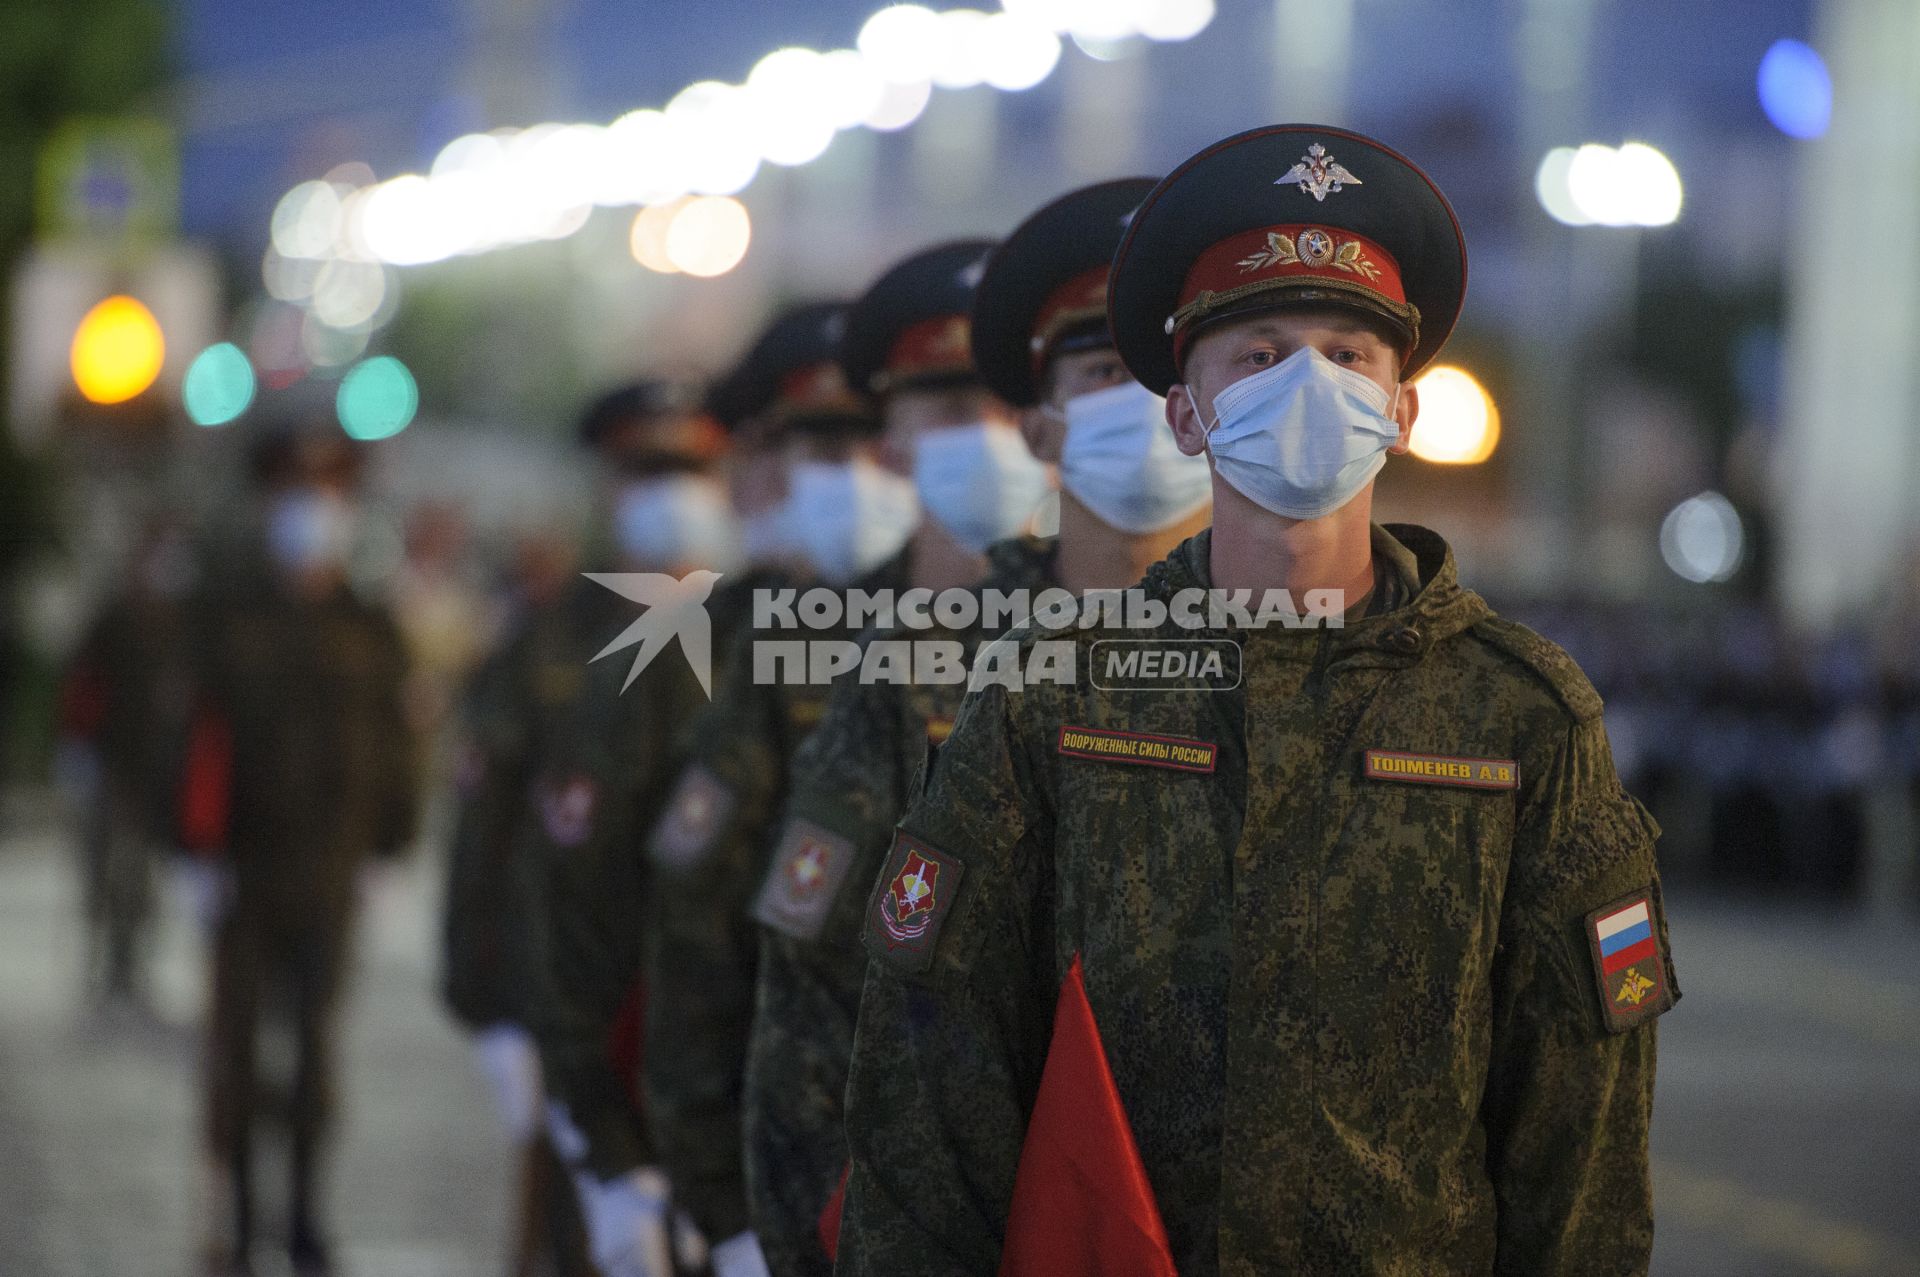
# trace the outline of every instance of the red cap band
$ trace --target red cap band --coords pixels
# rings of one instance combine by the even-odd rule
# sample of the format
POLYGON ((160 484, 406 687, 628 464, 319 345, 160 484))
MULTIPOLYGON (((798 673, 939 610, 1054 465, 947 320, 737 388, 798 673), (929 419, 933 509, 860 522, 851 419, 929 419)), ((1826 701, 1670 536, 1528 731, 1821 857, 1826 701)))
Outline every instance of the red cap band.
POLYGON ((925 376, 972 371, 969 316, 957 314, 941 316, 909 326, 899 334, 889 351, 884 371, 885 384, 894 386, 925 376))
POLYGON ((1041 307, 1034 322, 1031 339, 1031 354, 1036 375, 1041 371, 1054 343, 1066 329, 1077 324, 1097 319, 1104 324, 1110 266, 1103 264, 1073 277, 1052 292, 1041 307))
POLYGON ((1407 303, 1399 263, 1378 243, 1353 232, 1307 224, 1289 224, 1251 230, 1228 237, 1202 253, 1184 278, 1177 311, 1166 322, 1175 339, 1176 358, 1184 358, 1185 346, 1199 320, 1231 308, 1240 300, 1271 290, 1286 288, 1325 290, 1394 318, 1417 334, 1418 311, 1407 303))

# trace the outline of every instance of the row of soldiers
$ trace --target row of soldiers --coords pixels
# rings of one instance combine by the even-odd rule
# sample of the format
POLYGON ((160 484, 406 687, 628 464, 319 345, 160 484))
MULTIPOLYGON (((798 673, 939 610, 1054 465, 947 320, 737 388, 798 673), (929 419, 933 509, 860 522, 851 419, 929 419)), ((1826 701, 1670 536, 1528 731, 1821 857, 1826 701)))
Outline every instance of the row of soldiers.
MULTIPOLYGON (((446 917, 446 999, 510 1094, 536 1072, 545 1090, 539 1112, 510 1102, 528 1161, 525 1204, 550 1222, 522 1230, 524 1255, 567 1235, 571 1203, 550 1193, 556 1179, 575 1191, 596 1271, 621 1277, 660 1277, 710 1261, 718 1274, 828 1272, 847 1153, 840 1115, 865 959, 857 943, 859 909, 924 756, 949 730, 966 684, 779 683, 755 677, 753 597, 814 584, 853 589, 1119 589, 1209 520, 1206 464, 1175 451, 1156 398, 1130 380, 1106 333, 1106 263, 1150 182, 1141 178, 1082 189, 1041 211, 1003 244, 962 240, 912 254, 853 302, 801 304, 777 318, 703 401, 663 382, 640 385, 595 404, 580 431, 608 477, 609 542, 622 571, 685 575, 714 560, 723 490, 707 476, 712 424, 726 432, 725 493, 747 559, 707 599, 717 666, 710 701, 689 662, 670 652, 633 672, 620 654, 590 662, 634 612, 617 591, 589 581, 525 623, 471 685, 446 917), (1052 489, 1049 466, 1060 474, 1057 514, 1038 513, 1052 489), (695 1234, 717 1240, 708 1261, 688 1241, 695 1234)), ((913 638, 977 648, 987 631, 915 630, 913 638)), ((878 640, 843 626, 808 638, 878 640)))
MULTIPOLYGON (((1593 690, 1567 656, 1459 586, 1445 541, 1421 528, 1371 522, 1372 479, 1419 412, 1412 377, 1440 351, 1465 295, 1465 245, 1445 197, 1403 156, 1342 129, 1279 125, 1217 143, 1163 179, 1105 182, 1048 204, 1001 242, 944 243, 898 262, 853 302, 804 305, 778 318, 705 397, 649 382, 596 405, 580 432, 605 474, 607 573, 528 616, 470 687, 446 922, 445 996, 495 1073, 527 1158, 519 1268, 620 1277, 990 1273, 1643 1272, 1652 1234, 1646 1155, 1656 1018, 1678 999, 1651 850, 1658 827, 1618 786, 1593 690), (1206 630, 1239 654, 1223 682, 1113 690, 1085 677, 1032 686, 770 677, 768 592, 1139 589, 1164 605, 1187 590, 1344 591, 1331 625, 1206 630), (748 563, 713 580, 730 522, 748 563), (1057 516, 1036 520, 1057 474, 1057 516), (697 638, 717 655, 709 688, 697 638)), ((809 630, 809 640, 955 640, 965 652, 1030 655, 1043 634, 962 618, 939 629, 809 630)), ((1072 636, 1082 672, 1102 641, 1191 640, 1191 630, 1121 630, 1111 617, 1072 636)))

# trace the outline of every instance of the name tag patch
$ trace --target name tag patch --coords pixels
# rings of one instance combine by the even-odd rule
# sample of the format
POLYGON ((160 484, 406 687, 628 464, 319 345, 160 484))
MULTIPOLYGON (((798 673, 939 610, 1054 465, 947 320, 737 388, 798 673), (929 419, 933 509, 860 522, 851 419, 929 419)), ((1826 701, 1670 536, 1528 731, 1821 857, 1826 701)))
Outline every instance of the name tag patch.
POLYGON ((806 942, 817 938, 854 858, 852 842, 807 820, 790 818, 773 855, 771 867, 754 905, 753 916, 765 926, 806 942))
POLYGON ((1594 911, 1585 918, 1606 1028, 1613 1033, 1620 1033, 1662 1013, 1672 1006, 1676 998, 1667 978, 1665 954, 1650 890, 1641 890, 1594 911))
POLYGON ((867 939, 870 951, 908 971, 923 972, 931 966, 932 952, 940 928, 951 909, 965 866, 960 861, 903 831, 898 830, 868 908, 867 939))
POLYGON ((1513 790, 1519 787, 1518 762, 1511 760, 1410 753, 1398 751, 1371 749, 1365 755, 1365 774, 1368 778, 1502 790, 1513 790))
POLYGON ((1198 773, 1213 773, 1218 751, 1215 743, 1196 739, 1068 725, 1062 725, 1057 740, 1057 753, 1069 757, 1146 765, 1198 773))
POLYGON ((708 769, 693 763, 684 770, 666 810, 652 834, 649 848, 656 862, 670 869, 689 869, 703 858, 731 815, 735 800, 733 792, 708 769))

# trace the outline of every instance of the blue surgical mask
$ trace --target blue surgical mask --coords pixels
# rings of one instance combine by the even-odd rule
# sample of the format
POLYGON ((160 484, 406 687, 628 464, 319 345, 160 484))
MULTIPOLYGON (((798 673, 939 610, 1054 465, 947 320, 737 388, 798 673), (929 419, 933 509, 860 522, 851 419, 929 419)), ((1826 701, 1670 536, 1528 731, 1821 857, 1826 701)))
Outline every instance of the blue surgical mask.
POLYGON ((1274 365, 1228 386, 1214 397, 1215 422, 1206 441, 1220 477, 1250 500, 1276 514, 1298 519, 1316 519, 1337 510, 1359 493, 1384 465, 1387 450, 1397 442, 1400 428, 1391 415, 1394 397, 1369 377, 1339 366, 1309 346, 1274 365))
POLYGON ((628 483, 617 496, 613 513, 613 531, 617 549, 627 560, 655 567, 697 566, 721 570, 732 566, 737 552, 737 535, 730 510, 720 486, 710 478, 681 474, 628 483))
POLYGON ((902 549, 919 521, 919 508, 911 482, 865 459, 838 463, 796 462, 790 477, 786 521, 789 534, 817 573, 831 585, 844 585, 877 567, 902 549))
POLYGON ((273 499, 266 514, 266 542, 270 557, 283 570, 295 572, 345 568, 353 551, 356 523, 353 506, 343 498, 324 491, 305 489, 285 493, 273 499))
POLYGON ((975 552, 1026 529, 1039 503, 1053 490, 1047 468, 1033 456, 1017 429, 1005 424, 980 422, 928 429, 919 435, 914 444, 914 482, 925 511, 960 545, 975 552))
POLYGON ((1205 507, 1211 499, 1211 477, 1205 457, 1181 454, 1165 418, 1165 401, 1137 383, 1130 382, 1069 399, 1066 409, 1067 426, 1060 463, 1061 485, 1106 524, 1127 533, 1142 534, 1165 528, 1205 507))

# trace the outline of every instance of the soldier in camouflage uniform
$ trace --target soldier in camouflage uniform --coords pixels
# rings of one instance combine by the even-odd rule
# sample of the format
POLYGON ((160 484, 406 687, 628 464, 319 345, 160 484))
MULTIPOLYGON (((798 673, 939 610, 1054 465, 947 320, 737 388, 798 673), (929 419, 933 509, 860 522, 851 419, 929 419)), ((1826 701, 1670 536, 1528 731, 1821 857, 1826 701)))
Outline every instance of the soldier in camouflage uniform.
MULTIPOLYGON (((822 727, 802 746, 792 768, 788 817, 754 912, 764 931, 745 1106, 752 1218, 775 1277, 830 1273, 827 1240, 838 1223, 828 1207, 846 1165, 842 1102, 865 961, 859 942, 860 913, 925 752, 946 738, 965 683, 849 682, 836 685, 822 727)), ((1105 271, 1131 211, 1154 183, 1135 178, 1086 188, 1047 206, 1015 231, 991 256, 973 305, 972 348, 979 375, 1002 399, 1022 409, 1029 445, 1040 460, 1060 464, 1071 417, 1106 445, 1090 452, 1082 435, 1064 460, 1059 540, 1017 539, 991 547, 988 590, 1118 589, 1207 521, 1209 486, 1205 463, 1177 454, 1159 421, 1159 401, 1128 377, 1106 333, 1105 271), (1095 422, 1085 410, 1109 402, 1120 410, 1119 430, 1095 422), (1112 522, 1090 509, 1089 498, 1107 510, 1112 522)), ((970 655, 993 634, 977 623, 964 630, 898 628, 865 636, 867 641, 947 642, 970 655)))
MULTIPOLYGON (((694 724, 690 767, 683 780, 678 809, 655 835, 654 852, 665 877, 655 996, 649 1009, 659 1049, 649 1057, 648 1095, 675 1185, 708 1235, 729 1239, 715 1257, 716 1271, 750 1273, 762 1259, 748 1226, 742 1157, 741 1100, 760 940, 749 912, 778 836, 790 761, 825 709, 826 684, 784 685, 755 681, 752 644, 735 652, 712 707, 694 724)), ((917 253, 885 274, 848 314, 840 352, 845 384, 873 392, 883 404, 887 453, 904 470, 921 437, 950 429, 978 433, 1026 454, 1007 412, 977 383, 968 354, 967 311, 987 243, 965 241, 917 253)), ((979 526, 953 533, 935 520, 922 521, 906 553, 869 578, 849 582, 845 554, 811 552, 824 584, 869 590, 969 584, 985 570, 985 542, 1018 528, 1045 491, 1039 475, 1031 473, 1030 494, 1014 518, 1004 506, 976 514, 988 537, 974 542, 979 526)), ((854 484, 837 495, 797 470, 790 514, 796 536, 809 539, 838 516, 835 505, 860 499, 854 484)), ((817 641, 851 641, 855 631, 844 624, 836 630, 805 630, 786 637, 817 641)), ((966 486, 995 477, 990 464, 960 475, 966 486)), ((923 502, 926 475, 913 464, 923 502)), ((969 455, 986 461, 997 455, 984 448, 969 455)))
MULTIPOLYGON (((634 605, 599 584, 576 578, 553 599, 535 600, 467 689, 443 930, 443 997, 456 1018, 475 1034, 476 1054, 500 1092, 503 1114, 522 1149, 521 1200, 514 1263, 530 1267, 544 1254, 564 1275, 590 1271, 574 1185, 567 1180, 537 1110, 543 1085, 570 1103, 591 1150, 575 1163, 611 1177, 648 1161, 644 1129, 632 1098, 633 1059, 610 1025, 628 996, 633 974, 576 980, 555 991, 547 983, 549 892, 581 893, 631 805, 646 802, 647 768, 617 727, 673 720, 699 693, 683 660, 669 652, 625 698, 619 694, 628 666, 617 654, 595 665, 591 659, 633 620, 634 605), (544 1023, 550 1052, 543 1070, 532 1033, 544 1023), (559 850, 549 825, 568 837, 559 850), (607 776, 620 777, 606 798, 607 776)), ((578 436, 600 471, 609 522, 620 492, 692 472, 716 454, 719 441, 690 386, 650 380, 608 392, 584 411, 578 436)), ((559 918, 568 925, 637 904, 635 882, 609 884, 606 901, 559 918)), ((624 914, 617 937, 632 950, 638 939, 624 914)), ((597 529, 596 548, 616 539, 614 528, 597 529)))
POLYGON ((893 1277, 1030 1271, 1041 1211, 1066 1216, 1087 1203, 1026 1178, 1057 1149, 1023 1142, 1083 1093, 1111 1087, 1124 1156, 1082 1168, 1135 1192, 1128 1244, 1082 1250, 1049 1270, 1219 1273, 1552 1274, 1645 1272, 1652 1237, 1647 1147, 1657 1017, 1677 999, 1653 854, 1656 826, 1617 782, 1593 689, 1566 655, 1461 587, 1446 543, 1424 528, 1370 524, 1372 475, 1407 440, 1418 399, 1403 383, 1435 356, 1464 294, 1464 250, 1449 207, 1424 175, 1393 152, 1345 131, 1288 125, 1230 138, 1184 164, 1147 198, 1116 258, 1109 307, 1118 349, 1142 384, 1165 393, 1181 450, 1212 459, 1216 523, 1147 572, 1143 596, 1171 606, 1156 628, 1016 629, 981 665, 1009 670, 1050 642, 1066 643, 1076 676, 1064 683, 987 680, 969 696, 872 889, 863 930, 870 962, 847 1096, 853 1162, 840 1271, 893 1277), (1340 590, 1353 601, 1345 627, 1254 625, 1228 611, 1181 614, 1177 600, 1220 590, 1340 590), (1233 657, 1225 674, 1117 683, 1110 639, 1210 640, 1233 657), (1079 986, 1105 1057, 1058 1075, 1048 1055, 1079 986))
POLYGON ((336 457, 350 445, 322 432, 311 463, 269 496, 265 510, 266 576, 245 587, 226 581, 224 594, 198 609, 204 627, 195 640, 197 704, 222 724, 232 743, 225 853, 229 882, 215 943, 208 1043, 208 1139, 220 1214, 208 1239, 213 1272, 247 1272, 253 1236, 252 1142, 261 1105, 256 1036, 269 999, 289 1000, 296 1043, 288 1115, 291 1131, 290 1258, 301 1275, 331 1271, 318 1195, 335 1103, 334 1024, 351 945, 361 874, 370 856, 396 856, 413 836, 416 749, 401 708, 405 653, 390 615, 349 590, 344 573, 354 536, 353 463, 336 457))

